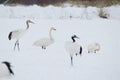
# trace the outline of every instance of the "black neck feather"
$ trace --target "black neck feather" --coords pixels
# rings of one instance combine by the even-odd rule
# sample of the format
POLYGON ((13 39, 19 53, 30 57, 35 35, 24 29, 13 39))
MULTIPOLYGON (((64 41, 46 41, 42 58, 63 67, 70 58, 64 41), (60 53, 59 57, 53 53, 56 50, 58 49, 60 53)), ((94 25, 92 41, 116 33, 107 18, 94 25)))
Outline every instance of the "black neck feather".
POLYGON ((74 43, 75 41, 75 37, 73 35, 71 38, 73 41, 74 43))
POLYGON ((14 75, 14 73, 11 68, 11 64, 8 62, 3 62, 7 67, 10 73, 14 75))

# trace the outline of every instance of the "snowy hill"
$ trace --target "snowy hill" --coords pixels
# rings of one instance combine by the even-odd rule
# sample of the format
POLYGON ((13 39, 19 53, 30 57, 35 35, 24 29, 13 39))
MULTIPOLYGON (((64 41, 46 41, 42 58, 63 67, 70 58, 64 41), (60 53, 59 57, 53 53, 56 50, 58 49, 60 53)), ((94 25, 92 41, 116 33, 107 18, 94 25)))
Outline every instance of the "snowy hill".
POLYGON ((87 8, 87 13, 89 14, 84 14, 84 12, 85 8, 69 7, 64 8, 51 6, 42 8, 43 7, 34 6, 24 7, 22 6, 12 7, 0 5, 0 61, 9 61, 12 63, 15 76, 12 76, 11 80, 120 80, 120 57, 119 59, 120 53, 120 36, 119 38, 120 30, 120 15, 119 17, 120 10, 120 6, 114 6, 106 8, 110 15, 109 19, 102 19, 98 17, 98 8, 92 7, 87 8), (83 52, 81 56, 74 57, 74 65, 73 68, 70 64, 70 59, 69 55, 65 50, 64 45, 66 41, 71 40, 71 38, 70 38, 73 34, 77 34, 80 38, 79 42, 83 48, 83 52), (15 41, 15 40, 8 41, 8 36, 9 32, 18 29, 25 29, 26 27, 25 21, 27 20, 28 19, 32 20, 35 24, 31 24, 29 29, 27 33, 20 39, 20 51, 14 51, 13 49, 15 41), (33 46, 33 42, 39 39, 44 37, 48 37, 50 27, 55 27, 57 30, 52 33, 53 36, 55 40, 55 43, 49 46, 46 50, 42 50, 42 48, 33 46), (93 42, 97 42, 101 44, 101 49, 98 53, 94 54, 88 54, 87 51, 87 46, 93 42), (71 14, 74 18, 70 19, 71 14))

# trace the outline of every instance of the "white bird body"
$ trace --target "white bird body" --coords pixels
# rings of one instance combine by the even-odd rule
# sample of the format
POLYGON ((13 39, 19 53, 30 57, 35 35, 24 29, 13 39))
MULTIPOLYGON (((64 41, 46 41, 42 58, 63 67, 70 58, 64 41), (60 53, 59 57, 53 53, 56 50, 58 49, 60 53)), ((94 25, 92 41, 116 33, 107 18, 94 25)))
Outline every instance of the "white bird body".
POLYGON ((81 56, 82 52, 82 48, 78 42, 76 42, 75 38, 76 38, 80 39, 75 35, 70 38, 74 41, 66 41, 65 46, 66 52, 68 52, 70 56, 71 60, 71 65, 73 65, 73 56, 76 55, 76 57, 79 53, 81 56))
POLYGON ((4 63, 0 63, 0 80, 10 80, 11 76, 11 74, 15 75, 14 74, 11 68, 11 66, 9 62, 3 62, 4 63), (5 64, 7 63, 8 65, 5 64))
POLYGON ((4 64, 0 64, 0 78, 2 78, 6 76, 10 76, 9 70, 8 69, 6 65, 4 64))
POLYGON ((51 33, 53 29, 54 30, 57 30, 55 28, 51 27, 49 33, 49 38, 43 38, 38 40, 33 43, 33 45, 40 47, 42 47, 42 49, 46 49, 46 47, 54 43, 54 38, 53 38, 51 33))
POLYGON ((54 43, 54 39, 44 38, 42 39, 41 39, 35 42, 34 45, 42 47, 42 46, 46 46, 46 47, 54 43))
POLYGON ((80 52, 80 44, 76 42, 74 43, 70 41, 66 41, 65 45, 66 51, 71 55, 69 56, 73 56, 75 54, 80 52))
POLYGON ((89 44, 88 47, 88 53, 95 53, 99 51, 100 49, 100 44, 98 43, 91 43, 93 44, 89 44))

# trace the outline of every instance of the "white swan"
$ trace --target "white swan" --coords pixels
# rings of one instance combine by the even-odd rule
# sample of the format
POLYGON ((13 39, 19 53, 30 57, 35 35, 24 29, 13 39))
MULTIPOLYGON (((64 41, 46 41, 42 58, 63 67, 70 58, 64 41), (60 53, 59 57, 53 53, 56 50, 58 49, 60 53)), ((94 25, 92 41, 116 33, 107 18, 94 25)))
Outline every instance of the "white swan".
POLYGON ((73 65, 73 56, 76 55, 76 57, 79 53, 81 56, 82 52, 82 48, 79 43, 76 42, 75 38, 79 38, 78 39, 80 38, 75 35, 74 35, 71 37, 72 41, 66 41, 65 46, 66 51, 69 53, 71 60, 71 65, 73 65))
POLYGON ((11 76, 11 74, 14 75, 14 73, 12 69, 11 70, 11 66, 10 62, 5 61, 1 63, 0 64, 0 80, 9 80, 11 76))
POLYGON ((19 40, 26 32, 29 28, 29 23, 35 23, 30 20, 27 20, 26 22, 27 28, 25 29, 21 29, 13 31, 10 32, 8 36, 9 41, 10 40, 12 39, 16 39, 16 41, 14 47, 14 51, 15 49, 17 44, 18 48, 18 51, 20 49, 19 46, 19 40))
POLYGON ((93 44, 89 44, 88 47, 88 53, 97 53, 100 49, 100 44, 98 43, 91 43, 93 44))
POLYGON ((42 47, 42 49, 46 49, 46 47, 54 43, 54 38, 52 37, 52 33, 53 29, 55 31, 57 30, 53 27, 51 27, 49 33, 49 38, 43 38, 34 42, 33 45, 40 47, 42 47))

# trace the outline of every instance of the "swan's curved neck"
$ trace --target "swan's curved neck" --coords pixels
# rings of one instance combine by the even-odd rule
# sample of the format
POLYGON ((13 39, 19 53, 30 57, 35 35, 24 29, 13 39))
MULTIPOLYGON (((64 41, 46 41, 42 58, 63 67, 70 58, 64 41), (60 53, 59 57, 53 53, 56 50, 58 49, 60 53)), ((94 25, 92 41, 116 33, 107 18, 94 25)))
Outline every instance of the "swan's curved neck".
POLYGON ((52 29, 50 29, 49 34, 50 39, 52 40, 53 39, 52 34, 52 29))
POLYGON ((73 41, 73 43, 76 42, 75 37, 72 36, 71 38, 73 41))
POLYGON ((29 25, 28 21, 26 22, 27 28, 26 29, 30 28, 29 27, 29 25))

